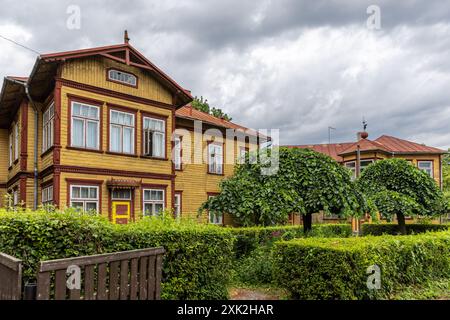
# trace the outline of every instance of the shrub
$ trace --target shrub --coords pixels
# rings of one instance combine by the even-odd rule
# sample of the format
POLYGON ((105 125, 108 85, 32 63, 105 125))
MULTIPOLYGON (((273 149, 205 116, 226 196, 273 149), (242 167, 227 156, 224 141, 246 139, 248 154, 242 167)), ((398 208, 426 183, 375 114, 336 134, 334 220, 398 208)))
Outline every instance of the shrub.
POLYGON ((277 283, 289 291, 293 298, 306 299, 365 299, 388 298, 399 285, 419 284, 433 278, 450 277, 450 231, 411 236, 389 236, 354 238, 312 238, 283 241, 275 243, 274 252, 275 266, 274 270, 277 283), (367 285, 367 267, 377 264, 381 270, 381 288, 377 290, 368 290, 367 285))
MULTIPOLYGON (((303 228, 300 224, 295 226, 289 225, 287 226, 261 227, 233 228, 229 228, 236 238, 234 249, 234 252, 237 258, 247 255, 260 246, 269 244, 280 239, 284 240, 288 240, 296 238, 303 237, 303 228)), ((309 236, 322 237, 349 237, 352 233, 350 224, 319 224, 317 225, 313 225, 313 229, 309 236)))
MULTIPOLYGON (((361 226, 362 235, 372 235, 377 236, 385 234, 392 235, 396 235, 401 233, 398 224, 388 223, 384 224, 370 223, 366 223, 361 226)), ((430 231, 444 231, 449 229, 450 225, 426 224, 406 224, 407 234, 417 234, 424 233, 430 231)))
POLYGON ((170 220, 144 219, 138 223, 122 226, 113 225, 103 218, 81 214, 68 210, 64 212, 47 213, 42 211, 19 213, 0 211, 0 251, 24 260, 24 275, 26 280, 34 280, 38 262, 44 260, 127 250, 158 246, 163 246, 166 251, 163 268, 162 299, 222 299, 227 297, 228 273, 223 271, 231 268, 233 244, 234 240, 229 231, 220 227, 178 223, 170 220))
POLYGON ((236 260, 234 266, 234 283, 257 286, 263 285, 262 286, 273 284, 273 265, 274 267, 271 246, 259 246, 249 254, 236 260))

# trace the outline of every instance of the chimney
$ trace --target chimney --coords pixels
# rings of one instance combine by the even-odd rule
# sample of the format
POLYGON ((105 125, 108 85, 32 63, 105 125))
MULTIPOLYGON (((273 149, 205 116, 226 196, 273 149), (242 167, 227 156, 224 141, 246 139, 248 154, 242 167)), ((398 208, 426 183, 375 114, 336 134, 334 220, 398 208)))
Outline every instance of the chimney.
POLYGON ((360 141, 362 139, 367 139, 368 137, 368 133, 365 131, 361 132, 357 132, 356 139, 357 137, 357 141, 360 141))
POLYGON ((126 29, 124 32, 124 43, 127 44, 129 43, 130 38, 128 37, 128 33, 126 29))

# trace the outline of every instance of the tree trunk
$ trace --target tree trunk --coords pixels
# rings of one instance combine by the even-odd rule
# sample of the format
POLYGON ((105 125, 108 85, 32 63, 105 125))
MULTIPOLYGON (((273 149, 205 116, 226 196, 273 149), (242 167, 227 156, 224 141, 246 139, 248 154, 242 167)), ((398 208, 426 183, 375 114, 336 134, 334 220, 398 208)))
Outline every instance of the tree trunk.
POLYGON ((312 229, 312 214, 308 213, 309 214, 303 215, 303 224, 304 234, 305 234, 309 233, 312 229))
POLYGON ((399 228, 399 230, 402 235, 406 235, 407 233, 406 229, 405 218, 403 214, 404 213, 397 213, 397 217, 399 228))

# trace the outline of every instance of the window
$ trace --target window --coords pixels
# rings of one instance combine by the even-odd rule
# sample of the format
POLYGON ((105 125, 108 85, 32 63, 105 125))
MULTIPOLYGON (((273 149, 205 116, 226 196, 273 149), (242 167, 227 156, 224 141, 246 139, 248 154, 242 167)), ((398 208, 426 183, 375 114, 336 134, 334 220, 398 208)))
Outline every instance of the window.
POLYGON ((146 216, 152 216, 157 215, 163 211, 164 210, 165 200, 164 190, 156 189, 145 189, 143 190, 144 194, 143 200, 144 214, 146 216))
POLYGON ((13 160, 13 132, 10 132, 9 139, 9 166, 12 166, 13 160))
POLYGON ((132 74, 121 71, 114 69, 110 69, 108 72, 108 79, 114 81, 136 87, 137 85, 137 77, 132 74))
POLYGON ((175 217, 178 218, 181 216, 181 193, 175 193, 174 198, 174 209, 175 217))
POLYGON ((99 186, 80 186, 74 185, 71 186, 70 199, 70 206, 78 209, 85 212, 94 211, 98 211, 99 207, 99 186))
POLYGON ((71 146, 89 149, 99 149, 99 127, 100 111, 99 107, 89 105, 77 102, 72 102, 72 106, 71 141, 71 146))
POLYGON ((147 117, 144 117, 143 126, 144 124, 143 130, 144 138, 143 136, 144 144, 144 155, 154 157, 165 158, 165 121, 160 119, 156 119, 147 117))
POLYGON ((374 162, 374 160, 370 159, 368 160, 361 160, 360 163, 360 172, 362 173, 365 168, 374 162))
POLYGON ((433 161, 418 161, 418 166, 419 170, 425 171, 429 176, 433 178, 433 161))
POLYGON ((248 149, 245 147, 241 147, 243 146, 239 147, 239 152, 238 163, 242 164, 245 163, 246 156, 248 152, 248 149))
POLYGON ((223 173, 223 148, 222 144, 210 143, 208 146, 208 173, 221 174, 223 173))
POLYGON ((42 204, 46 205, 47 204, 52 204, 53 202, 53 186, 49 186, 42 189, 42 204))
POLYGON ((114 189, 112 192, 112 200, 131 200, 132 196, 131 190, 129 189, 114 189))
MULTIPOLYGON (((223 215, 221 214, 217 214, 210 212, 209 213, 209 221, 211 224, 222 225, 223 225, 223 215)), ((216 196, 214 195, 208 195, 208 200, 216 196)))
MULTIPOLYGON (((346 167, 352 171, 352 177, 355 178, 356 178, 356 161, 350 161, 352 162, 347 162, 345 163, 345 167, 346 167)), ((362 173, 365 168, 374 162, 374 160, 373 159, 370 159, 366 160, 360 160, 360 173, 362 173)))
POLYGON ((181 170, 181 138, 179 137, 175 137, 174 142, 174 165, 176 170, 181 170))
POLYGON ((17 122, 14 127, 14 160, 17 160, 19 157, 19 126, 17 122))
POLYGON ((17 189, 13 191, 12 197, 13 199, 12 198, 13 202, 13 206, 17 206, 19 203, 19 193, 18 189, 17 189))
POLYGON ((110 110, 110 151, 115 152, 121 153, 134 154, 134 150, 135 120, 135 115, 130 113, 123 112, 114 110, 110 110))
POLYGON ((42 147, 43 151, 44 152, 50 148, 53 144, 54 134, 54 103, 52 103, 44 113, 43 116, 43 143, 42 147))

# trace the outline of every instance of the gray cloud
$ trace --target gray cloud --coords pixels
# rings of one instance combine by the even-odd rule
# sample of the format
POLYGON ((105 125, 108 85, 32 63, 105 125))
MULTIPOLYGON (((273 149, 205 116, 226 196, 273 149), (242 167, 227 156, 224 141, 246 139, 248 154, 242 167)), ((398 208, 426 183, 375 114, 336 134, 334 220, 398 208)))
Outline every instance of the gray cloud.
MULTIPOLYGON (((132 44, 194 94, 206 96, 212 105, 222 108, 233 116, 236 122, 255 128, 279 128, 281 141, 285 144, 302 144, 328 142, 328 125, 338 128, 333 134, 333 141, 353 140, 364 116, 368 120, 371 137, 388 134, 440 147, 450 147, 450 59, 450 5, 437 0, 427 1, 412 0, 408 1, 297 1, 293 0, 273 1, 105 1, 24 1, 0 0, 0 34, 13 38, 41 52, 50 52, 111 44, 121 42, 124 28, 129 30, 132 44), (381 30, 368 30, 366 26, 367 8, 371 3, 381 7, 381 30), (80 30, 68 30, 66 9, 69 4, 80 5, 82 16, 80 30)), ((0 39, 0 75, 28 75, 36 55, 0 39)))

